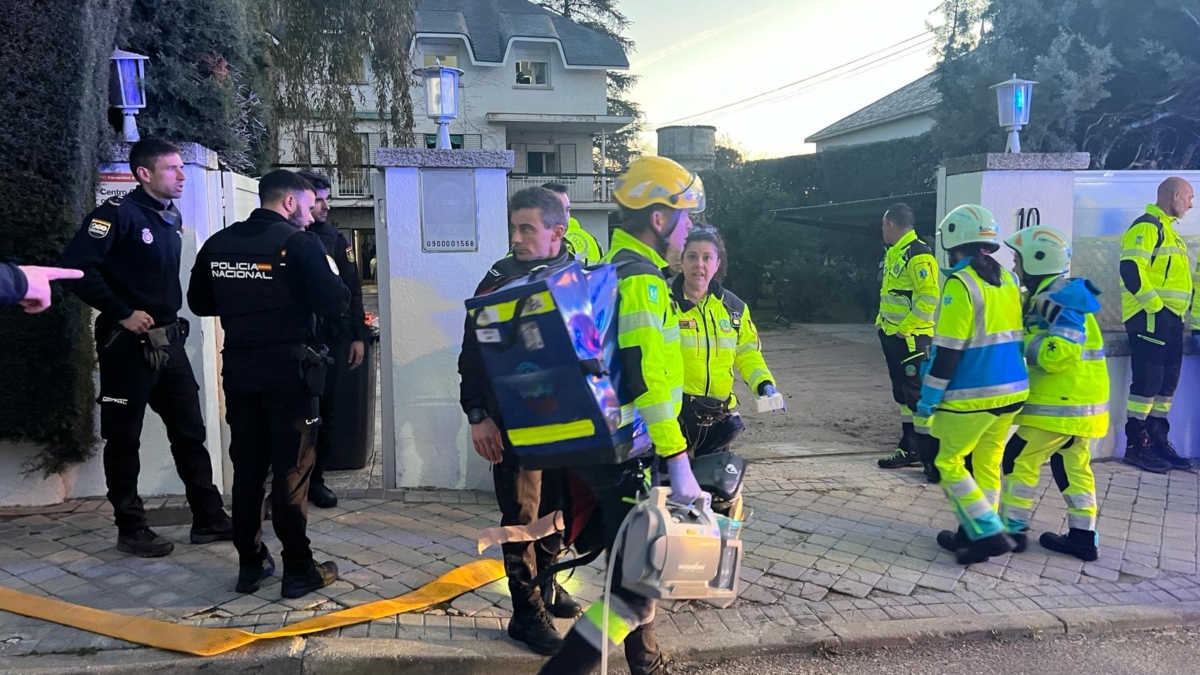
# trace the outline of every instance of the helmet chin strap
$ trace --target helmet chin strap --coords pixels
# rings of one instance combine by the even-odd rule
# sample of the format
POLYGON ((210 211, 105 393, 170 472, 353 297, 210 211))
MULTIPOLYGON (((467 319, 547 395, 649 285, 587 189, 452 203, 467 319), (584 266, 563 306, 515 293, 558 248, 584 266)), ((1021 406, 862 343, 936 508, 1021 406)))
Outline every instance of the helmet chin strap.
POLYGON ((683 217, 684 211, 680 210, 674 210, 672 216, 669 228, 665 232, 661 233, 654 229, 657 242, 655 247, 660 256, 665 257, 669 250, 669 242, 670 238, 678 226, 680 221, 683 217))

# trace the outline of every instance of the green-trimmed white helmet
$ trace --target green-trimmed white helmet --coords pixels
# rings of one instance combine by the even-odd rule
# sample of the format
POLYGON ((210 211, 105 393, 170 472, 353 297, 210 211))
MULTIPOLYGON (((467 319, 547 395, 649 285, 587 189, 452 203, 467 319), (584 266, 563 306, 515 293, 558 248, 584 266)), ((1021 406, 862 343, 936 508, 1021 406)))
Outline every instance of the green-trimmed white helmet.
POLYGON ((984 244, 993 252, 1000 248, 999 238, 999 229, 994 214, 986 208, 978 205, 969 204, 956 207, 945 216, 938 227, 937 233, 944 249, 950 250, 966 244, 977 243, 984 244))
POLYGON ((1071 247, 1065 236, 1054 228, 1039 225, 1021 230, 1006 239, 1005 244, 1021 255, 1021 267, 1027 275, 1044 276, 1066 273, 1070 268, 1071 247))

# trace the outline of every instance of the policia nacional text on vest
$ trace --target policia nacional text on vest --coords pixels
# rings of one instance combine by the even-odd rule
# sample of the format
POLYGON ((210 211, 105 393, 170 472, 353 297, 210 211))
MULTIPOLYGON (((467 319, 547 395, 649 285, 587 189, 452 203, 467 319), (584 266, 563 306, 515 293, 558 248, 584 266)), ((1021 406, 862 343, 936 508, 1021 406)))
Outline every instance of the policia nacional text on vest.
POLYGON ((316 397, 323 391, 326 356, 315 343, 315 316, 338 318, 348 308, 349 292, 338 277, 338 270, 315 235, 298 230, 280 214, 268 209, 256 209, 247 220, 216 233, 202 246, 193 269, 188 294, 189 307, 198 315, 220 317, 225 336, 223 376, 228 420, 231 428, 230 456, 234 466, 234 540, 242 569, 262 565, 269 553, 261 542, 261 507, 268 468, 273 468, 274 483, 272 487, 274 529, 283 546, 284 587, 317 574, 306 532, 306 499, 319 417, 316 397))

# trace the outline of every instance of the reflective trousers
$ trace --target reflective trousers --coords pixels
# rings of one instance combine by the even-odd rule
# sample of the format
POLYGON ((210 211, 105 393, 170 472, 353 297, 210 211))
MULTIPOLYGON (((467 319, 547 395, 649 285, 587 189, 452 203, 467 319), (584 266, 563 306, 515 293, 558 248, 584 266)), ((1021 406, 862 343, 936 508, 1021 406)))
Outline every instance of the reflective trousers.
POLYGON ((1004 452, 1003 469, 1005 484, 1001 500, 1000 515, 1008 532, 1021 532, 1028 528, 1042 467, 1049 459, 1055 481, 1068 507, 1068 527, 1074 529, 1096 531, 1097 505, 1094 475, 1090 466, 1090 439, 1062 434, 1022 425, 1010 440, 1004 452))
POLYGON ((1128 438, 1136 438, 1144 428, 1154 442, 1163 443, 1167 441, 1170 427, 1168 417, 1180 378, 1183 354, 1184 330, 1183 319, 1167 309, 1151 315, 1142 312, 1132 317, 1125 325, 1130 339, 1132 380, 1127 405, 1128 414, 1126 433, 1128 438))
MULTIPOLYGON (((623 588, 621 569, 622 553, 610 558, 609 565, 615 565, 607 635, 603 631, 603 598, 591 605, 572 627, 559 653, 546 662, 540 671, 540 675, 585 675, 594 671, 600 663, 600 648, 612 648, 622 643, 631 675, 646 675, 657 673, 663 662, 654 627, 655 601, 623 588)), ((573 474, 587 485, 596 501, 596 508, 587 527, 602 527, 606 551, 611 556, 619 527, 634 505, 631 501, 646 485, 640 462, 635 460, 621 465, 597 466, 570 470, 573 474)))
POLYGON ((1006 438, 1020 406, 1010 411, 959 413, 941 410, 932 419, 932 434, 941 443, 934 463, 940 472, 940 482, 961 525, 971 540, 978 540, 1003 532, 1004 528, 995 507, 999 501, 1001 484, 1000 473, 1006 438), (971 470, 965 465, 968 457, 971 461, 971 470))
POLYGON ((921 440, 916 434, 929 435, 930 419, 916 416, 915 412, 920 396, 921 383, 920 368, 927 359, 932 343, 931 336, 919 335, 906 338, 895 335, 888 335, 879 329, 878 334, 886 362, 894 400, 899 406, 903 432, 899 446, 906 451, 919 451, 918 445, 921 440))

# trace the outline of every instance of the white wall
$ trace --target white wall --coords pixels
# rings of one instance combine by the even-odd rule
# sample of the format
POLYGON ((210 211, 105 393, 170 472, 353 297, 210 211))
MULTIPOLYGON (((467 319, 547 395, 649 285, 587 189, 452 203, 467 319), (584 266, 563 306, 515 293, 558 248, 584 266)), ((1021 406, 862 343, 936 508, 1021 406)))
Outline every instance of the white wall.
MULTIPOLYGON (((21 474, 21 465, 36 453, 37 448, 30 444, 0 443, 0 505, 38 505, 58 503, 66 499, 102 496, 106 493, 100 441, 95 447, 95 455, 88 461, 50 478, 21 474)), ((191 322, 191 332, 185 348, 200 388, 200 396, 215 484, 220 488, 230 486, 232 478, 225 461, 220 402, 219 367, 219 330, 213 318, 201 319, 190 313, 185 302, 179 316, 191 322)), ((185 196, 176 202, 184 218, 181 282, 185 298, 191 271, 199 246, 223 224, 221 173, 196 164, 186 164, 185 196)), ((139 490, 142 496, 183 494, 184 490, 176 472, 164 425, 156 414, 147 409, 141 440, 139 490)), ((105 171, 128 172, 127 163, 105 167, 105 171)), ((253 205, 243 203, 240 208, 244 217, 253 205)), ((99 439, 98 410, 95 433, 99 439)), ((95 376, 98 388, 98 370, 95 376)))
POLYGON ((923 113, 855 131, 816 142, 816 151, 820 152, 831 148, 865 144, 902 138, 918 136, 932 129, 935 123, 931 113, 923 113))
MULTIPOLYGON (((939 204, 945 211, 939 215, 939 222, 945 213, 962 204, 979 204, 991 210, 998 220, 1000 242, 1017 231, 1021 211, 1036 208, 1040 214, 1041 224, 1054 226, 1070 236, 1073 220, 1074 173, 1069 171, 1009 171, 997 170, 947 176, 944 202, 939 204)), ((1013 262, 1012 251, 1003 245, 994 256, 1004 267, 1011 269, 1013 262)), ((937 243, 939 260, 946 261, 940 238, 937 243)))
POLYGON ((380 284, 380 305, 383 318, 383 427, 385 455, 392 446, 395 459, 384 466, 393 469, 397 487, 428 487, 490 489, 490 467, 474 451, 469 438, 469 425, 459 405, 459 378, 457 370, 465 316, 464 300, 472 296, 477 285, 492 264, 507 253, 507 183, 504 169, 476 169, 476 190, 479 219, 479 251, 467 253, 424 253, 421 249, 419 170, 415 168, 387 168, 385 172, 386 192, 386 225, 378 232, 379 276, 390 281, 380 284))

